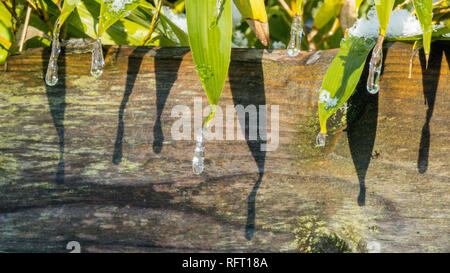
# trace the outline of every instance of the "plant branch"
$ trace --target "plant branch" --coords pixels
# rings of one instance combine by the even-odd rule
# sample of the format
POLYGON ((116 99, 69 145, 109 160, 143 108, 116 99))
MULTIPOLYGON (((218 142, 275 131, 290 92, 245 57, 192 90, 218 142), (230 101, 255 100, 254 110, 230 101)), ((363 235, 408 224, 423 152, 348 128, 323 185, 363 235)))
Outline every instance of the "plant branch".
POLYGON ((26 0, 29 5, 35 10, 38 11, 38 8, 35 3, 30 0, 26 0))
POLYGON ((43 0, 39 0, 39 5, 40 3, 43 18, 44 22, 48 25, 50 31, 53 33, 53 27, 51 23, 50 22, 49 17, 45 8, 43 0))
POLYGON ((278 1, 288 14, 292 17, 295 15, 294 13, 289 6, 284 0, 278 0, 278 1))
POLYGON ((149 31, 148 33, 141 44, 141 46, 143 46, 150 40, 151 36, 153 33, 155 28, 156 28, 159 18, 159 16, 161 9, 163 1, 162 0, 158 0, 156 4, 156 9, 151 22, 149 31))
POLYGON ((19 45, 19 52, 22 52, 25 41, 27 35, 29 23, 30 18, 32 9, 28 4, 27 6, 27 11, 24 25, 23 27, 23 31, 22 31, 20 40, 19 45))

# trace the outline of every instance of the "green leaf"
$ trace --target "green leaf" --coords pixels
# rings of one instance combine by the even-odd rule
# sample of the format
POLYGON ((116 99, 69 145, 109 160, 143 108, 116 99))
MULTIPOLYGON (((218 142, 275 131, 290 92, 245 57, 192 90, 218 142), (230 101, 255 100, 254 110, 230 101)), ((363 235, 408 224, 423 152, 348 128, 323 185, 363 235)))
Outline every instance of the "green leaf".
POLYGON ((296 6, 295 4, 296 9, 295 11, 295 15, 297 15, 301 17, 302 17, 303 14, 304 2, 306 2, 306 0, 296 0, 296 6))
POLYGON ((216 11, 216 0, 186 0, 186 11, 189 40, 196 69, 199 77, 206 92, 210 105, 214 106, 218 103, 222 90, 224 86, 230 63, 231 48, 232 28, 231 0, 223 0, 220 15, 217 20, 217 25, 210 28, 212 20, 214 20, 216 11))
POLYGON ((161 23, 166 23, 164 24, 168 25, 168 31, 172 31, 175 34, 179 41, 179 45, 182 46, 189 46, 189 41, 188 34, 167 18, 163 13, 160 14, 160 19, 161 23))
POLYGON ((66 20, 70 15, 76 7, 80 1, 81 0, 64 0, 64 1, 60 16, 59 17, 59 25, 62 26, 66 20))
POLYGON ((327 134, 326 123, 329 117, 335 113, 352 95, 359 81, 368 55, 376 43, 376 39, 366 39, 362 37, 348 37, 341 43, 341 47, 337 55, 332 62, 324 78, 319 96, 319 118, 322 133, 327 134))
POLYGON ((359 8, 364 0, 355 0, 355 14, 358 15, 358 12, 359 8))
POLYGON ((103 0, 101 3, 99 25, 98 34, 99 38, 109 27, 122 18, 127 16, 135 9, 140 5, 141 0, 103 0))
POLYGON ((375 0, 375 4, 380 25, 380 33, 383 37, 384 36, 386 35, 387 27, 389 22, 390 16, 394 6, 395 0, 375 0))
POLYGON ((12 45, 14 38, 12 31, 12 28, 11 15, 8 11, 4 6, 5 5, 0 4, 0 64, 5 62, 6 59, 8 55, 8 51, 12 45))
POLYGON ((314 20, 313 26, 318 29, 320 29, 324 26, 332 19, 336 17, 336 16, 339 12, 341 4, 341 0, 325 0, 323 4, 320 8, 314 20))
POLYGON ((430 54, 431 41, 433 29, 432 20, 433 15, 432 8, 432 0, 412 0, 413 3, 423 31, 423 43, 425 54, 428 55, 430 54))

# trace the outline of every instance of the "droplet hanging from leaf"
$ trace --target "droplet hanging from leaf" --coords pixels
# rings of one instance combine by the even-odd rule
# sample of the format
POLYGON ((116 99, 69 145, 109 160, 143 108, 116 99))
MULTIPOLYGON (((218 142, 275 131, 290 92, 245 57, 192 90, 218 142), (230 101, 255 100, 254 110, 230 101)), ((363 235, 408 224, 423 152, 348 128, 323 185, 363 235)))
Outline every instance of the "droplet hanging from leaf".
POLYGON ((193 159, 193 173, 198 174, 203 171, 204 141, 204 131, 210 121, 213 117, 227 76, 230 62, 231 52, 232 25, 231 6, 231 0, 221 0, 220 15, 217 19, 217 26, 210 28, 211 20, 217 11, 217 0, 186 0, 186 14, 189 38, 190 45, 196 70, 203 87, 205 89, 211 109, 210 113, 203 123, 201 130, 201 141, 197 141, 193 159))
POLYGON ((61 50, 59 38, 60 32, 60 24, 58 19, 55 24, 52 41, 51 52, 45 78, 45 81, 48 86, 52 86, 56 85, 59 79, 58 74, 58 63, 57 65, 59 55, 61 50))
POLYGON ((316 139, 316 145, 319 147, 324 147, 326 144, 326 134, 325 134, 321 132, 320 131, 316 139))
POLYGON ((379 83, 382 68, 383 56, 383 46, 384 36, 380 35, 378 39, 378 41, 373 50, 371 58, 369 65, 369 71, 367 83, 367 91, 372 94, 376 94, 378 93, 380 88, 379 83))
POLYGON ((382 69, 383 57, 383 44, 389 22, 390 16, 393 9, 394 4, 395 0, 375 0, 375 4, 377 15, 380 25, 379 34, 377 43, 372 53, 370 63, 369 74, 367 84, 367 89, 369 93, 374 94, 379 93, 379 82, 382 69))
POLYGON ((295 15, 297 16, 294 16, 293 21, 291 27, 291 34, 290 41, 287 48, 287 54, 292 57, 296 56, 300 53, 301 49, 301 41, 303 33, 303 26, 301 18, 299 15, 295 15))
POLYGON ((203 172, 204 168, 204 153, 205 149, 204 138, 204 128, 202 128, 200 133, 197 137, 196 142, 197 140, 196 145, 192 162, 193 173, 197 175, 201 174, 203 172))
POLYGON ((102 46, 101 41, 101 37, 99 37, 94 43, 92 54, 91 71, 91 75, 95 77, 98 77, 102 75, 103 71, 104 62, 102 46))

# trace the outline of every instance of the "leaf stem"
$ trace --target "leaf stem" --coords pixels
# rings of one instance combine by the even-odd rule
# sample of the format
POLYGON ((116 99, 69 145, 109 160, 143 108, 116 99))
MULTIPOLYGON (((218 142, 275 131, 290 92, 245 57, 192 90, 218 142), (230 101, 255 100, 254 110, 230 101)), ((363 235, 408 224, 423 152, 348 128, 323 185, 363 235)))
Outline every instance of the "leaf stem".
POLYGON ((151 36, 153 33, 155 28, 156 28, 159 18, 159 16, 161 9, 163 1, 162 0, 158 0, 156 4, 156 9, 151 22, 149 31, 148 33, 141 44, 141 46, 143 46, 150 40, 151 36))
POLYGON ((49 29, 53 34, 53 27, 51 23, 50 22, 49 17, 45 8, 43 0, 39 0, 39 3, 41 7, 43 19, 45 23, 46 23, 49 28, 49 29))
POLYGON ((288 5, 284 0, 278 0, 278 1, 288 14, 292 17, 295 15, 291 8, 288 5))

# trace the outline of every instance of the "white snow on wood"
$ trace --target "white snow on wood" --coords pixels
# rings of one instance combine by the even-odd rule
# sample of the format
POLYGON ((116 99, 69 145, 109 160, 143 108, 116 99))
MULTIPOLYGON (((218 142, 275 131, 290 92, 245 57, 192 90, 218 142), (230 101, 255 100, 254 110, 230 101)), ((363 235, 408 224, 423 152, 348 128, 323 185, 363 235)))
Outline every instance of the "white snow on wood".
MULTIPOLYGON (((397 11, 392 11, 390 19, 387 30, 386 37, 408 37, 422 34, 422 31, 420 23, 414 14, 413 16, 409 11, 404 9, 401 9, 397 11)), ((354 25, 349 29, 349 36, 353 36, 369 38, 378 37, 379 23, 375 7, 368 12, 367 18, 362 18, 358 19, 354 25)))

